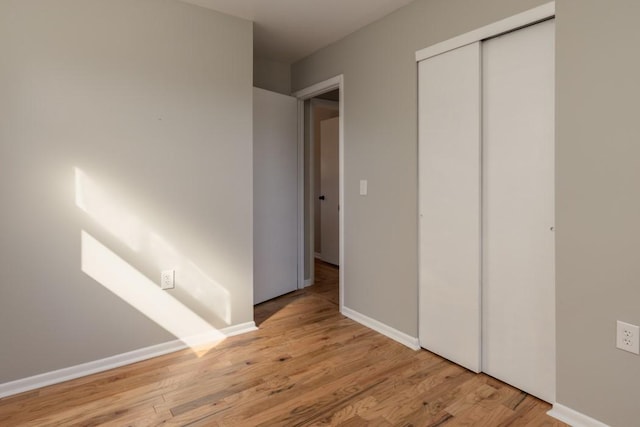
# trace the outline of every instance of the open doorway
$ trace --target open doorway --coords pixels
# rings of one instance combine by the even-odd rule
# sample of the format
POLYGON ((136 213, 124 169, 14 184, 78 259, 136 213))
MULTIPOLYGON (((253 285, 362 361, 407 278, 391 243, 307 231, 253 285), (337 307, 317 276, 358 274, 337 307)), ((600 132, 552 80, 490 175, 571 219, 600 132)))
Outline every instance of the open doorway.
POLYGON ((299 264, 299 288, 307 287, 313 293, 314 289, 343 308, 343 263, 343 164, 343 98, 342 75, 303 90, 295 94, 299 101, 299 123, 300 127, 299 142, 300 187, 299 192, 300 231, 299 264))
MULTIPOLYGON (((332 91, 309 100, 310 144, 312 169, 312 185, 310 197, 313 201, 313 244, 314 258, 339 267, 339 130, 339 89, 332 91)), ((315 276, 312 271, 311 280, 315 276)))
POLYGON ((340 118, 339 103, 339 89, 335 89, 307 100, 305 104, 309 111, 308 129, 307 133, 310 171, 308 175, 311 181, 305 186, 307 193, 306 197, 313 206, 308 207, 314 211, 306 220, 310 233, 310 241, 307 245, 309 270, 306 274, 307 278, 306 282, 312 285, 310 290, 316 289, 338 305, 339 293, 339 157, 339 122, 340 118))

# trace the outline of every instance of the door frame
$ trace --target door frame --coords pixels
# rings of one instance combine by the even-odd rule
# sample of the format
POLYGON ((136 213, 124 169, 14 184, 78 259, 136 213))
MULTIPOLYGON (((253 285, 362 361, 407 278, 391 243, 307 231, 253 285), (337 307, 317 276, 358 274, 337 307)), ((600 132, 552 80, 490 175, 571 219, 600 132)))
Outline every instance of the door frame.
MULTIPOLYGON (((305 288, 304 270, 305 252, 304 223, 305 219, 304 214, 304 189, 305 183, 304 176, 305 172, 304 163, 304 137, 305 131, 304 108, 304 102, 316 96, 336 89, 340 90, 339 105, 339 195, 339 261, 340 265, 339 272, 339 307, 341 313, 344 305, 344 215, 345 208, 344 198, 344 76, 341 74, 307 87, 291 94, 298 99, 298 289, 305 288)), ((310 220, 313 220, 313 211, 310 211, 310 220)), ((310 242, 313 243, 313 237, 310 242)), ((313 272, 313 266, 310 267, 313 272)))

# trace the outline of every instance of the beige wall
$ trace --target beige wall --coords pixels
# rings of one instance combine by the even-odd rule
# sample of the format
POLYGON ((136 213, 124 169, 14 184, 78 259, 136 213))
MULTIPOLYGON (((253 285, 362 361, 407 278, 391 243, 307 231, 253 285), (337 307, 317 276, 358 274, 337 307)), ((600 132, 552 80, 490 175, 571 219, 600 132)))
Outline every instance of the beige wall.
MULTIPOLYGON (((637 248, 640 237, 640 164, 638 108, 640 61, 636 53, 640 30, 635 19, 640 15, 640 4, 634 0, 557 0, 557 235, 557 356, 558 370, 557 399, 560 403, 611 425, 632 426, 640 419, 640 357, 615 349, 615 323, 617 319, 640 325, 640 293, 637 248)), ((342 73, 345 81, 345 305, 413 336, 417 336, 417 81, 414 51, 538 5, 546 1, 483 0, 420 0, 299 62, 292 66, 292 87, 294 91, 342 73), (369 196, 358 197, 358 179, 369 179, 369 196)))
POLYGON ((254 58, 253 69, 254 74, 253 77, 254 86, 260 88, 287 95, 291 95, 291 68, 289 64, 278 62, 256 57, 254 58))
POLYGON ((417 336, 417 71, 414 51, 543 3, 541 0, 514 1, 508 0, 475 1, 455 0, 430 0, 415 2, 305 59, 292 65, 292 90, 298 90, 339 74, 344 74, 345 190, 345 305, 412 336, 417 336), (366 197, 359 197, 359 179, 368 179, 369 191, 366 197))
POLYGON ((172 340, 176 337, 140 311, 145 304, 157 307, 165 294, 173 297, 163 308, 162 320, 176 320, 181 305, 215 328, 252 321, 252 23, 172 0, 5 0, 0 2, 0 188, 3 204, 0 225, 0 268, 3 278, 0 287, 0 383, 82 363, 172 340), (176 268, 177 289, 166 294, 157 287, 162 269, 176 268), (126 301, 106 288, 115 284, 140 294, 126 301), (90 237, 81 242, 81 232, 90 237))
POLYGON ((616 319, 640 326, 640 267, 638 245, 640 241, 640 125, 638 103, 640 96, 640 58, 638 54, 640 3, 634 0, 563 0, 557 4, 557 231, 557 303, 558 401, 613 426, 637 426, 640 421, 640 357, 615 349, 616 319))

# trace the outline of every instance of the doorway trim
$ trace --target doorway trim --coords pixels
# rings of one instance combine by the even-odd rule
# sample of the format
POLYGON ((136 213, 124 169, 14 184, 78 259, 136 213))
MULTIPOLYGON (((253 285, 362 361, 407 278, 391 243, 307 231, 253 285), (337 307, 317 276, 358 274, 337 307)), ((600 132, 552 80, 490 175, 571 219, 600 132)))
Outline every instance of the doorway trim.
MULTIPOLYGON (((344 78, 341 74, 307 87, 293 93, 294 97, 298 99, 298 289, 304 288, 305 284, 304 273, 305 251, 304 224, 304 184, 304 147, 305 122, 304 117, 304 102, 316 96, 336 89, 340 91, 339 104, 339 193, 339 278, 339 307, 341 314, 344 307, 344 192, 344 78)), ((310 211, 310 218, 313 219, 313 213, 310 211)))

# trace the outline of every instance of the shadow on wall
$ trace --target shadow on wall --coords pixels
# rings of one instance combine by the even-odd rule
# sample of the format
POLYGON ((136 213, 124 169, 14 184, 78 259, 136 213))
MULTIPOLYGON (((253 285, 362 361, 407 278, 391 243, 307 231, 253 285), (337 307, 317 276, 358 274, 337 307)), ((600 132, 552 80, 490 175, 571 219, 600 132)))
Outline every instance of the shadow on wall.
POLYGON ((83 272, 190 347, 200 357, 227 337, 187 306, 198 306, 202 310, 229 325, 231 321, 230 295, 227 289, 209 277, 194 263, 180 254, 157 233, 148 227, 143 220, 120 205, 116 198, 106 192, 81 169, 75 168, 75 204, 106 231, 159 271, 171 266, 175 271, 175 283, 184 304, 147 277, 85 230, 81 231, 81 268, 83 272))

